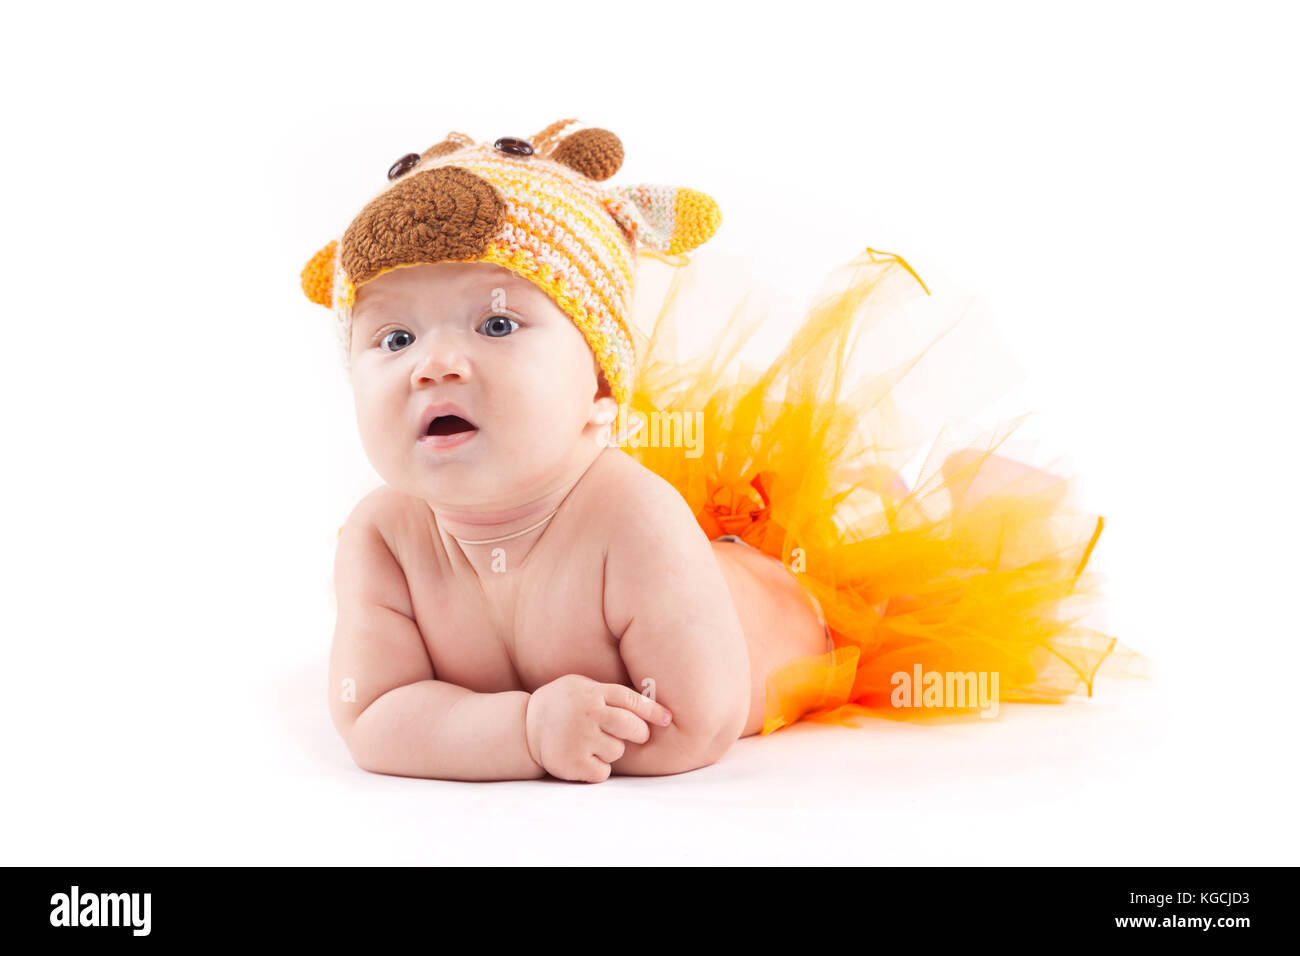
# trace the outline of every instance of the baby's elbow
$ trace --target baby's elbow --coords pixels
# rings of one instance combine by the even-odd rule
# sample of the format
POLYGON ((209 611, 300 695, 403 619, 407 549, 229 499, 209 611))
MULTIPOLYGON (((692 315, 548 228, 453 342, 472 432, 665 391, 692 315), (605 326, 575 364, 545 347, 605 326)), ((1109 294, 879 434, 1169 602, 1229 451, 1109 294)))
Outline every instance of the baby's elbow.
POLYGON ((712 765, 721 759, 730 748, 739 735, 724 734, 712 739, 709 743, 702 747, 697 749, 696 753, 697 767, 700 768, 712 765))
POLYGON ((339 734, 354 764, 359 768, 370 773, 383 774, 387 772, 373 745, 373 740, 365 734, 366 727, 361 726, 358 717, 354 716, 343 720, 338 724, 339 734))
POLYGON ((726 731, 708 739, 703 743, 694 748, 694 760, 696 769, 712 765, 721 759, 740 736, 739 732, 726 731))
POLYGON ((383 774, 382 770, 372 763, 356 754, 352 754, 352 759, 356 767, 366 772, 376 774, 383 774))
POLYGON ((368 772, 375 773, 380 772, 366 750, 359 746, 357 741, 351 731, 350 727, 347 732, 342 734, 342 738, 349 755, 353 762, 358 768, 368 772))
POLYGON ((744 701, 744 706, 732 707, 718 714, 708 725, 708 731, 699 735, 695 753, 701 767, 710 765, 718 761, 742 735, 748 714, 748 701, 744 701))
POLYGON ((372 748, 357 746, 350 738, 347 742, 347 749, 355 765, 360 769, 369 773, 384 775, 392 774, 392 768, 384 758, 384 755, 375 753, 372 748))

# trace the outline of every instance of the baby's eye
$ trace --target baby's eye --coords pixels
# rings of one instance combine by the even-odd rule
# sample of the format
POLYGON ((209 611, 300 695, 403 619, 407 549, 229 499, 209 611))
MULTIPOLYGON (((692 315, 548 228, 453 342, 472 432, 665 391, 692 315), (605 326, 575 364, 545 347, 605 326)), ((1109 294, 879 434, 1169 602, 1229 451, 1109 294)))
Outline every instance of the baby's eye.
POLYGON ((509 334, 519 327, 519 323, 506 315, 494 315, 483 322, 479 328, 489 330, 485 333, 491 337, 503 337, 509 334))
POLYGON ((402 329, 398 329, 387 333, 381 341, 381 348, 390 351, 398 351, 408 346, 414 341, 414 337, 409 331, 402 329))

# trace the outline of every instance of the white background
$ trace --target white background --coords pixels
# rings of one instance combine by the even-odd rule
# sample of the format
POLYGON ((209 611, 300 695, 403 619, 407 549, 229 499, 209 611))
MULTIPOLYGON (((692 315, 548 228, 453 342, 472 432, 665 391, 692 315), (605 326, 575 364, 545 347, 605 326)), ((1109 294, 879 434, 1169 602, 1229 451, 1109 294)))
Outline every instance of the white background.
POLYGON ((7 15, 3 176, 5 294, 2 649, 5 765, 0 861, 13 864, 651 862, 1294 864, 1296 621, 1294 612, 1297 192, 1295 24, 1287 4, 751 4, 310 4, 17 7, 7 15), (1043 457, 1068 456, 1086 507, 1108 518, 1094 561, 1107 578, 1110 631, 1156 662, 1152 683, 1099 683, 1096 696, 1058 708, 1004 707, 1001 720, 937 729, 878 722, 856 730, 807 725, 739 742, 718 765, 676 777, 472 785, 371 775, 354 767, 327 718, 325 675, 333 619, 328 586, 336 527, 377 479, 362 454, 329 313, 303 298, 298 270, 381 186, 389 164, 460 129, 480 140, 531 133, 568 115, 615 130, 628 152, 616 181, 686 184, 717 197, 725 218, 708 254, 742 260, 796 297, 867 245, 904 256, 935 289, 976 296, 1026 379, 993 413, 1028 408, 1043 457))

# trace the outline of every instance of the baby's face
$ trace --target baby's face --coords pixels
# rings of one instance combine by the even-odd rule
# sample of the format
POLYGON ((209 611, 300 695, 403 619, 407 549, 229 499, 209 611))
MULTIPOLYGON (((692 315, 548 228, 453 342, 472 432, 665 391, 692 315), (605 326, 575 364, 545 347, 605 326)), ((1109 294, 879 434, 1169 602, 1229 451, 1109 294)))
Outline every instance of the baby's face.
POLYGON ((444 507, 507 508, 522 504, 567 475, 577 461, 598 447, 603 423, 613 420, 617 407, 581 332, 542 290, 500 266, 488 263, 445 262, 400 267, 361 286, 354 304, 350 351, 352 381, 361 440, 371 463, 390 486, 444 507), (454 411, 437 408, 445 403, 456 406, 454 411))

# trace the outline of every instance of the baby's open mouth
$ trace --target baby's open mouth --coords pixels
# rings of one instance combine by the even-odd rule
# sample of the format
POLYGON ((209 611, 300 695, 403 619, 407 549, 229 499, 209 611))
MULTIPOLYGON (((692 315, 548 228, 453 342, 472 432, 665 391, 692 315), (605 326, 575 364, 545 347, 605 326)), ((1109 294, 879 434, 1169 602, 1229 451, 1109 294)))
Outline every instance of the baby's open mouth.
POLYGON ((454 415, 436 416, 430 423, 425 435, 434 436, 443 436, 452 435, 467 431, 476 430, 475 426, 460 416, 454 415))
POLYGON ((453 402, 442 402, 426 406, 420 420, 424 427, 417 440, 418 444, 426 449, 443 450, 457 448, 473 440, 479 430, 477 426, 463 415, 464 409, 453 402))

